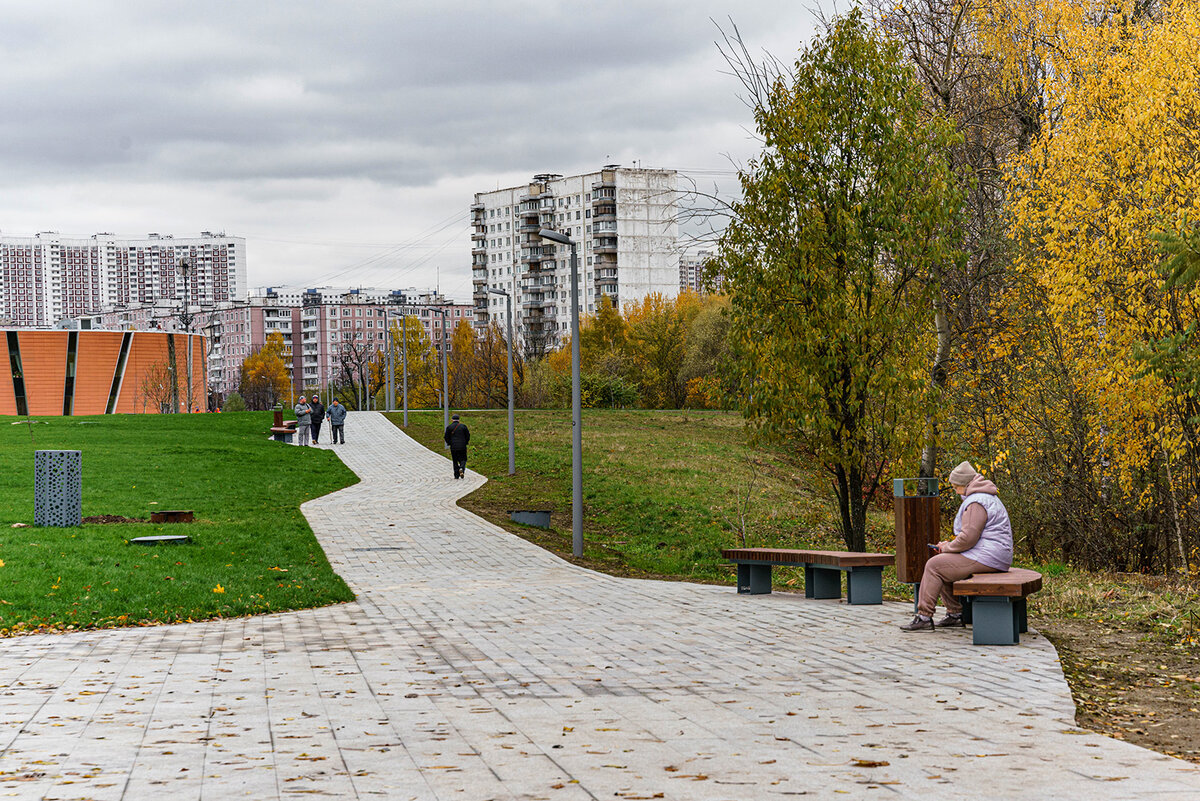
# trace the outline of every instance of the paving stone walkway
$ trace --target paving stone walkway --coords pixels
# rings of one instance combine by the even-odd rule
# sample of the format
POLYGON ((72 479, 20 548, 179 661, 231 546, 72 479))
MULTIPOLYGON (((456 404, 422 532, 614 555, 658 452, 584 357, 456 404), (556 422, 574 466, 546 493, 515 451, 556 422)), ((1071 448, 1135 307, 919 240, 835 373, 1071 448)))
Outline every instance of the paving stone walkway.
POLYGON ((576 568, 456 507, 455 500, 484 483, 477 473, 455 482, 445 456, 424 450, 377 414, 351 413, 338 453, 363 481, 305 505, 304 511, 336 568, 358 594, 358 602, 316 610, 202 624, 0 640, 0 796, 27 799, 265 799, 310 797, 404 799, 703 799, 739 801, 779 798, 1191 799, 1200 797, 1200 769, 1185 762, 1079 730, 1053 647, 1031 631, 1016 648, 975 648, 964 631, 904 635, 895 627, 910 615, 909 604, 857 607, 787 595, 737 596, 733 588, 615 578, 576 568))

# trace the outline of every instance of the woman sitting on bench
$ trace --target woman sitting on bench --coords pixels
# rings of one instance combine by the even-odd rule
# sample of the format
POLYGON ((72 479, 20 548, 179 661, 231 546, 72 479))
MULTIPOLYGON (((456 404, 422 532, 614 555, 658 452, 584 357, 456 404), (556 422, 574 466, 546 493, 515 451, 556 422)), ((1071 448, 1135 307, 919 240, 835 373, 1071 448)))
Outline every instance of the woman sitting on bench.
POLYGON ((954 521, 954 539, 931 547, 938 552, 926 562, 919 588, 917 613, 911 622, 899 627, 904 631, 933 630, 938 627, 963 627, 962 605, 952 594, 952 583, 978 573, 1005 572, 1012 566, 1013 540, 1009 517, 994 483, 979 475, 969 462, 964 461, 951 471, 949 479, 954 490, 963 500, 954 521), (933 617, 939 595, 948 613, 935 623, 933 617))

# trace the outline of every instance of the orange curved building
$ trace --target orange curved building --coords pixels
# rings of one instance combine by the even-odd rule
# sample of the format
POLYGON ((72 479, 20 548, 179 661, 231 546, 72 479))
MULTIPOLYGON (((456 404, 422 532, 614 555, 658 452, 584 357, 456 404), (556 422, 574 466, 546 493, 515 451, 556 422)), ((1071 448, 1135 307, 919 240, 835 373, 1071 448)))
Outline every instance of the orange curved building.
POLYGON ((180 412, 207 406, 206 342, 204 335, 157 331, 63 330, 0 329, 7 367, 0 375, 0 415, 85 415, 123 413, 162 413, 177 408, 180 412))

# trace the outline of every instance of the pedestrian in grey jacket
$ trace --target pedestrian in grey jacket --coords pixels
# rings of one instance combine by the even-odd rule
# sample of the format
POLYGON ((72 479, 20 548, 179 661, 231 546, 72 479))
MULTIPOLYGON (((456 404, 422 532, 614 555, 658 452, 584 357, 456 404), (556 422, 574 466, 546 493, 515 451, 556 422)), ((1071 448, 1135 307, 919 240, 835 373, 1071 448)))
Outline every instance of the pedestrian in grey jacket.
POLYGON ((331 442, 336 445, 339 441, 345 445, 344 434, 344 425, 347 414, 346 408, 335 398, 331 402, 327 410, 326 416, 330 423, 331 429, 331 442))
POLYGON ((306 401, 305 396, 301 396, 294 408, 297 421, 297 433, 298 445, 303 446, 308 446, 310 433, 312 408, 306 401))

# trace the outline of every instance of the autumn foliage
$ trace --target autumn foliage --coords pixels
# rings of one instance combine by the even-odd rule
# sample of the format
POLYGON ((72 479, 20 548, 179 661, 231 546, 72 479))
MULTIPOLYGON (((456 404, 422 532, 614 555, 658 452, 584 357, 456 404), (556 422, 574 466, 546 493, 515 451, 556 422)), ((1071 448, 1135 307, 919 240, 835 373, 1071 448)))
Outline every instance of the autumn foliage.
POLYGON ((1200 419, 1194 337, 1197 324, 1196 220, 1200 220, 1200 58, 1200 11, 1195 3, 1146 0, 1092 4, 1069 0, 891 0, 875 4, 875 26, 901 44, 924 84, 927 114, 946 119, 962 133, 962 143, 951 149, 951 162, 968 198, 961 226, 968 259, 945 276, 951 347, 945 378, 939 468, 968 457, 1000 483, 1022 545, 1037 558, 1060 558, 1091 567, 1125 570, 1187 569, 1200 540, 1200 419))

